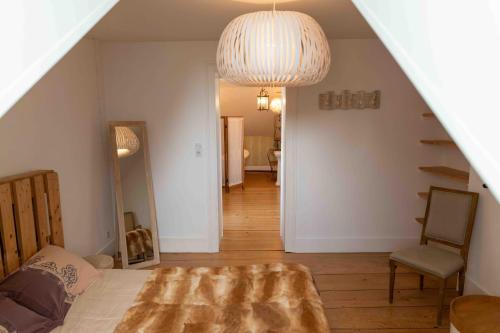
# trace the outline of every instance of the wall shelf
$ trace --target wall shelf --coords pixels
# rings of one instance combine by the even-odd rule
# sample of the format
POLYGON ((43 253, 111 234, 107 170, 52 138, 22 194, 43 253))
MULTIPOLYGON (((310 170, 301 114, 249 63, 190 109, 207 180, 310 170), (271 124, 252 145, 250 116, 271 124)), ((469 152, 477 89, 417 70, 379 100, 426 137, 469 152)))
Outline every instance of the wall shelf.
POLYGON ((423 144, 432 145, 443 146, 447 146, 456 147, 456 144, 451 140, 433 139, 425 139, 419 141, 423 144))
POLYGON ((423 224, 425 220, 426 219, 422 217, 419 217, 415 218, 415 221, 421 224, 423 224))
POLYGON ((429 112, 425 113, 423 113, 422 116, 424 118, 436 118, 434 114, 435 113, 429 112))
POLYGON ((424 172, 432 173, 433 174, 450 178, 458 180, 467 183, 469 179, 469 174, 468 172, 452 168, 443 166, 420 166, 419 169, 424 172))

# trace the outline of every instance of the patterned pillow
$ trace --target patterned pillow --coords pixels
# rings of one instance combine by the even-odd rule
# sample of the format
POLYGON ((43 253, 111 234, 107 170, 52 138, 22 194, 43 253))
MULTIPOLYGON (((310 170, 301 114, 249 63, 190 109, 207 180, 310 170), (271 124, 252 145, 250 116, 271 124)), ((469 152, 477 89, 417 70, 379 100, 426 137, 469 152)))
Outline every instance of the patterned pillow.
POLYGON ((25 333, 42 333, 49 332, 54 328, 58 326, 59 324, 32 311, 27 308, 20 305, 8 298, 0 295, 0 332, 3 333, 9 332, 10 333, 14 332, 25 333))
POLYGON ((100 273, 85 260, 57 246, 48 245, 27 261, 18 271, 10 275, 0 283, 0 293, 8 297, 27 308, 55 321, 62 321, 75 298, 82 293, 95 281, 100 277, 100 273))
POLYGON ((70 297, 75 297, 81 294, 94 282, 101 277, 101 273, 96 270, 91 264, 79 256, 72 253, 60 247, 52 245, 48 245, 36 254, 25 263, 24 267, 43 270, 58 276, 64 284, 66 290, 70 297))

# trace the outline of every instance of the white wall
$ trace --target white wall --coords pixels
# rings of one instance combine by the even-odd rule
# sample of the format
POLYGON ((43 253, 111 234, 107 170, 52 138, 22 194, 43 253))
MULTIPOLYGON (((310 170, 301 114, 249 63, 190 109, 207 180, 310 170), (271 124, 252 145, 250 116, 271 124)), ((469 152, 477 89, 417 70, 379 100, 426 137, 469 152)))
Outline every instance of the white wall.
POLYGON ((500 205, 493 196, 489 190, 482 187, 483 182, 479 177, 475 171, 471 168, 471 175, 469 185, 469 190, 480 193, 475 224, 471 244, 469 256, 469 263, 466 282, 466 293, 470 294, 485 293, 500 296, 500 260, 500 243, 499 239, 500 233, 500 205))
MULTIPOLYGON (((207 144, 209 140, 209 101, 213 99, 213 95, 209 97, 209 65, 215 63, 216 42, 164 42, 124 43, 102 42, 101 47, 103 89, 105 98, 104 102, 107 120, 144 120, 148 129, 154 191, 155 194, 161 251, 189 251, 193 252, 210 250, 209 225, 209 175, 211 171, 207 154, 207 144), (200 157, 195 156, 195 145, 198 143, 202 145, 202 153, 200 157)), ((213 156, 212 162, 218 157, 213 156)))
POLYGON ((17 1, 0 1, 0 38, 3 47, 0 53, 0 117, 6 112, 53 66, 116 4, 119 0, 81 0, 77 1, 57 0, 40 0, 34 1, 21 0, 17 1))
MULTIPOLYGON (((443 163, 442 151, 419 144, 421 138, 434 138, 443 129, 421 118, 421 112, 430 111, 422 99, 381 43, 376 40, 333 40, 333 69, 324 82, 314 86, 290 90, 287 113, 287 155, 286 214, 288 232, 295 228, 292 243, 288 242, 287 249, 295 251, 389 251, 418 241, 421 227, 413 219, 424 214, 425 202, 415 194, 427 190, 429 185, 455 186, 459 184, 422 173, 416 167, 443 163), (333 89, 382 90, 382 106, 380 110, 354 110, 320 111, 317 106, 318 93, 333 89)), ((161 251, 210 251, 209 229, 210 159, 206 151, 209 140, 209 66, 215 62, 216 42, 158 42, 134 43, 100 42, 105 111, 107 120, 145 120, 149 131, 153 178, 157 207, 161 251), (200 143, 203 149, 201 158, 195 156, 195 143, 200 143)))
POLYGON ((286 170, 287 226, 289 230, 295 229, 295 239, 287 241, 287 250, 312 252, 321 251, 390 251, 405 245, 417 244, 420 234, 420 226, 413 219, 424 214, 425 201, 416 196, 417 191, 426 191, 430 184, 446 186, 460 186, 453 182, 430 176, 417 170, 417 166, 441 164, 441 151, 419 144, 420 139, 433 137, 440 128, 421 118, 421 113, 429 111, 425 103, 379 40, 332 40, 333 63, 331 71, 323 82, 314 86, 290 89, 287 93, 286 138, 286 170), (371 91, 377 89, 381 91, 381 108, 377 110, 340 110, 326 111, 318 109, 318 93, 326 91, 343 89, 371 91))
POLYGON ((112 217, 112 209, 107 151, 103 141, 103 131, 98 101, 95 46, 93 41, 83 40, 73 49, 30 90, 0 121, 0 177, 38 169, 53 169, 58 172, 60 179, 62 214, 66 247, 83 255, 93 254, 107 246, 114 236, 114 223, 112 217), (110 239, 107 238, 106 232, 110 232, 110 239))
POLYGON ((500 37, 500 2, 493 0, 478 1, 474 2, 449 0, 436 1, 410 0, 352 0, 358 9, 404 69, 466 156, 471 164, 488 184, 492 193, 500 200, 500 134, 498 127, 500 116, 489 98, 478 98, 478 96, 496 96, 498 92, 498 77, 500 77, 500 43, 495 43, 500 37), (449 15, 452 7, 453 14, 449 15))

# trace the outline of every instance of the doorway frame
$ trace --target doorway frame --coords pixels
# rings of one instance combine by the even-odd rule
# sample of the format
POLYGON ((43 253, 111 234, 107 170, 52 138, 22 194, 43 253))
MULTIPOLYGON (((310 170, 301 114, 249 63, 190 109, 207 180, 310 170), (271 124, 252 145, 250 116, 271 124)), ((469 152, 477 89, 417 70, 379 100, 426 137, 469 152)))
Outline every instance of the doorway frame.
MULTIPOLYGON (((208 166, 208 180, 209 184, 208 203, 208 220, 209 248, 211 252, 220 252, 220 241, 223 236, 223 220, 222 175, 222 168, 220 156, 221 152, 220 119, 221 114, 220 109, 220 77, 215 65, 209 65, 207 74, 208 82, 208 122, 209 126, 207 142, 208 142, 207 152, 209 159, 208 166)), ((287 88, 281 88, 282 103, 281 120, 281 161, 280 184, 280 235, 285 252, 291 252, 293 245, 291 241, 294 237, 294 227, 288 228, 287 215, 285 209, 287 205, 286 190, 287 166, 286 140, 287 88)))

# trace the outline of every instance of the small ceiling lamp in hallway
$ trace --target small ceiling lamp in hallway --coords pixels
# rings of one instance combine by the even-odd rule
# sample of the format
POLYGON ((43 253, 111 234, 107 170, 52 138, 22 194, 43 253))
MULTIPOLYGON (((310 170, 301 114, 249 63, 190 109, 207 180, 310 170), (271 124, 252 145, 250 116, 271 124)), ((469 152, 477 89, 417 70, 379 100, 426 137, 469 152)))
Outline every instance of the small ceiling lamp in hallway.
POLYGON ((273 98, 270 104, 270 109, 271 109, 273 113, 277 114, 281 114, 282 108, 282 102, 280 97, 275 97, 277 98, 273 98))
POLYGON ((257 110, 260 111, 269 111, 269 93, 263 88, 262 87, 258 95, 257 96, 257 110))
POLYGON ((319 24, 311 17, 302 13, 291 11, 277 11, 274 7, 272 11, 263 11, 245 14, 232 20, 223 32, 219 42, 217 53, 217 64, 220 75, 226 80, 236 84, 247 86, 303 86, 318 83, 325 77, 329 70, 331 61, 330 50, 326 36, 319 24))

